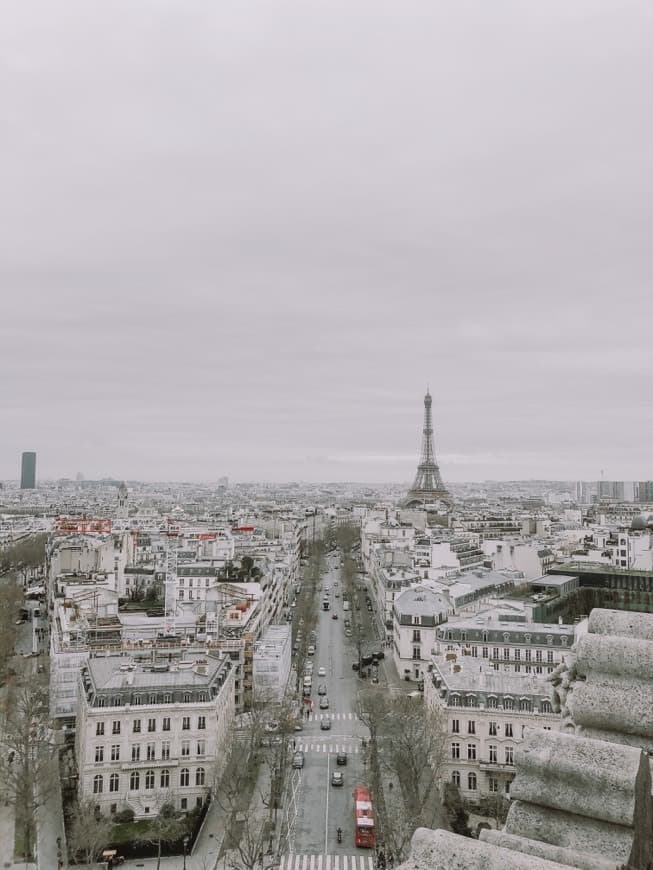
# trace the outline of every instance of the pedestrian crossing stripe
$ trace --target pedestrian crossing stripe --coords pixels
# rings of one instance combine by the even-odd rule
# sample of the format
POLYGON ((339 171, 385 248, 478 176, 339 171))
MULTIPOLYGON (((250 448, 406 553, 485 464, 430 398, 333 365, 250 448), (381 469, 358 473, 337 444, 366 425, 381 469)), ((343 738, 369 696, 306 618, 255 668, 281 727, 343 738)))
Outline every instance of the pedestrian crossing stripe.
POLYGON ((296 744, 296 751, 301 751, 305 752, 310 751, 329 753, 336 753, 341 752, 353 754, 358 754, 360 750, 358 745, 345 744, 341 745, 337 744, 333 745, 324 743, 314 742, 310 743, 301 741, 296 744))
POLYGON ((362 855, 298 854, 281 855, 279 870, 374 870, 374 863, 371 855, 362 855))
POLYGON ((353 713, 318 713, 309 714, 308 721, 319 721, 323 719, 330 719, 333 721, 358 720, 358 716, 353 713))

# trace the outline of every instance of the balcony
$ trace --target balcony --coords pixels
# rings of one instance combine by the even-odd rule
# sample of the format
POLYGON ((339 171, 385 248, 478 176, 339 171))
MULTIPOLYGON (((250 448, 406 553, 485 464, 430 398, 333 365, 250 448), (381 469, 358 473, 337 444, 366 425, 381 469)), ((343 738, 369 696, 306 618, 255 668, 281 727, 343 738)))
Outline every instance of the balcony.
POLYGON ((501 772, 514 773, 515 769, 514 763, 505 763, 493 762, 486 760, 479 760, 479 766, 480 770, 490 772, 501 772))

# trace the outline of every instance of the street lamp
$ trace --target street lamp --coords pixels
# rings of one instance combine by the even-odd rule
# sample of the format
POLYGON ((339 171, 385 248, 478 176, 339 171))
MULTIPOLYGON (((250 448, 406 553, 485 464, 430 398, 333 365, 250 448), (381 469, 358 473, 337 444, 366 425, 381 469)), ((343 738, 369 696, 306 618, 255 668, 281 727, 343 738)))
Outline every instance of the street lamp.
POLYGON ((186 862, 187 848, 189 840, 189 836, 185 835, 183 838, 183 870, 186 870, 186 862))

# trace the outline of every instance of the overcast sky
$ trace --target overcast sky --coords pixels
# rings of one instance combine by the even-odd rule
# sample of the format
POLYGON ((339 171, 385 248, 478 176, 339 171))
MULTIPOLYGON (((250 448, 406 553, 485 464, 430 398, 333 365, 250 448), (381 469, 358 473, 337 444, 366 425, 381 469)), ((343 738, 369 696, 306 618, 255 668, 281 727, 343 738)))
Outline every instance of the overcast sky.
POLYGON ((139 479, 330 480, 410 481, 419 453, 425 387, 432 391, 437 453, 444 480, 541 477, 651 479, 653 264, 653 3, 622 0, 449 0, 322 0, 103 0, 0 0, 0 478, 18 477, 21 450, 37 450, 39 477, 111 475, 139 479))

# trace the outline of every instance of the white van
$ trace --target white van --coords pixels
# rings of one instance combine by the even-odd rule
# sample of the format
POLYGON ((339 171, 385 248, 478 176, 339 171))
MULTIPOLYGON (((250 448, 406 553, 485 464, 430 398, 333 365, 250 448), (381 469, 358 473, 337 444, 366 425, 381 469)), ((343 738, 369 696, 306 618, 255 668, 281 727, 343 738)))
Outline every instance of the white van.
POLYGON ((315 649, 314 645, 309 645, 307 650, 307 654, 310 656, 314 655, 315 651, 315 649))

